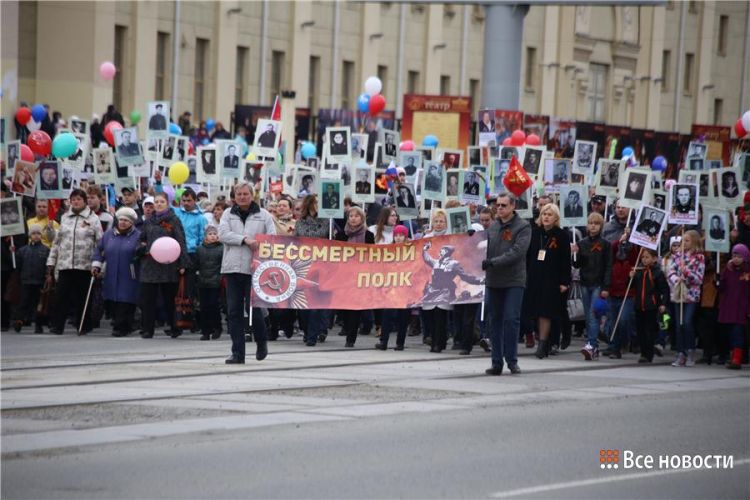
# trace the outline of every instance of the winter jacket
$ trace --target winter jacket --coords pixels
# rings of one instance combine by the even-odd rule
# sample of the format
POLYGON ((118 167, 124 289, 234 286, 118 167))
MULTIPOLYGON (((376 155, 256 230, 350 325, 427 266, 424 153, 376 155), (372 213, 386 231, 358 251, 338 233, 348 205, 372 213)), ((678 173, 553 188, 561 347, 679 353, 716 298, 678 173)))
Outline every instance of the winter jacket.
MULTIPOLYGON (((365 230, 365 244, 375 244, 375 238, 374 233, 369 230, 365 230)), ((339 231, 335 236, 334 240, 344 242, 348 242, 348 237, 344 231, 339 231)))
POLYGON ((673 302, 696 303, 700 301, 701 287, 703 281, 705 269, 705 259, 702 253, 693 252, 687 251, 683 254, 680 250, 673 254, 668 272, 668 278, 673 302), (679 300, 675 292, 681 277, 686 288, 686 293, 683 301, 679 300))
POLYGON ((650 267, 637 270, 633 278, 633 282, 632 286, 635 291, 635 308, 639 311, 649 311, 657 309, 661 306, 667 306, 669 299, 669 288, 664 273, 658 264, 655 264, 650 267))
POLYGON ((718 319, 719 323, 746 325, 750 314, 750 265, 745 261, 740 269, 730 264, 729 263, 722 273, 719 288, 720 293, 719 312, 718 319))
POLYGON ((177 216, 170 210, 163 214, 155 214, 145 221, 140 230, 140 243, 146 243, 139 247, 138 253, 140 257, 140 273, 139 280, 143 283, 178 283, 180 268, 189 268, 191 263, 187 255, 183 228, 177 216), (170 264, 162 264, 155 261, 149 253, 152 245, 157 239, 165 236, 175 239, 181 247, 181 253, 177 261, 170 264))
POLYGON ((602 230, 601 237, 605 240, 612 244, 613 244, 619 240, 624 232, 626 224, 618 221, 616 217, 614 217, 605 224, 602 230))
POLYGON ((22 247, 16 251, 16 265, 20 272, 21 285, 41 285, 45 282, 46 266, 47 261, 50 251, 43 243, 37 243, 29 242, 28 245, 22 247))
POLYGON ((526 258, 531 236, 532 229, 528 222, 515 214, 509 222, 505 223, 498 219, 487 230, 488 241, 486 258, 493 264, 486 271, 486 286, 493 288, 526 287, 526 258))
POLYGON ((599 235, 595 237, 588 237, 584 238, 578 242, 579 250, 573 263, 573 266, 580 269, 580 273, 581 285, 587 287, 601 287, 603 291, 608 291, 611 283, 612 263, 612 257, 611 244, 599 235))
POLYGON ((219 229, 219 239, 224 246, 223 251, 223 259, 221 267, 221 273, 231 273, 252 274, 252 265, 253 253, 249 246, 244 244, 244 238, 255 239, 256 235, 263 234, 276 235, 275 228, 272 215, 253 201, 249 209, 249 213, 243 214, 236 205, 224 212, 221 218, 219 229))
POLYGON ((210 244, 204 243, 197 249, 196 256, 194 263, 198 271, 198 286, 201 288, 213 288, 217 289, 220 287, 221 275, 221 269, 223 254, 223 245, 218 242, 210 244))
POLYGON ((187 252, 193 255, 202 244, 204 239, 207 222, 202 211, 198 207, 188 213, 183 207, 173 209, 180 221, 182 225, 185 235, 187 252))
POLYGON ((274 217, 274 222, 276 229, 276 234, 282 236, 292 236, 295 234, 295 230, 296 220, 292 218, 285 220, 279 219, 278 217, 274 217))
MULTIPOLYGON (((636 265, 639 253, 636 246, 628 242, 622 243, 618 240, 612 244, 612 268, 610 284, 610 296, 618 298, 623 298, 627 289, 628 284, 630 281, 630 272, 636 265)), ((635 290, 631 287, 627 297, 635 297, 635 290)))
POLYGON ((49 218, 47 217, 41 218, 35 217, 27 220, 27 228, 31 228, 32 225, 39 225, 42 229, 42 243, 48 248, 50 248, 59 229, 59 223, 56 221, 52 221, 52 228, 48 228, 49 218))
POLYGON ((102 227, 97 216, 87 207, 77 214, 70 210, 62 216, 60 228, 54 240, 48 260, 46 265, 56 267, 56 271, 69 270, 90 270, 92 257, 95 247, 103 235, 102 227))
POLYGON ((104 299, 112 301, 133 304, 139 304, 138 264, 135 257, 140 245, 141 232, 133 227, 127 234, 121 234, 114 229, 107 231, 97 246, 92 259, 92 267, 103 268, 104 274, 102 292, 104 299))

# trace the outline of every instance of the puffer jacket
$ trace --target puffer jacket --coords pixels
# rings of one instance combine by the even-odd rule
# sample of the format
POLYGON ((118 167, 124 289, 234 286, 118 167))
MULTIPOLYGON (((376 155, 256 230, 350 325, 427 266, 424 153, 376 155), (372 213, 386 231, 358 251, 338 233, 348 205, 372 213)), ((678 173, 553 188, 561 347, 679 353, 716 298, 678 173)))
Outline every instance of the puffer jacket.
POLYGON ((16 264, 20 272, 21 285, 41 285, 45 282, 46 264, 50 250, 43 242, 37 243, 29 242, 29 244, 18 249, 16 253, 16 264))
POLYGON ((256 203, 252 202, 249 209, 249 213, 243 214, 236 205, 222 214, 219 227, 219 241, 224 244, 221 272, 225 274, 230 273, 252 274, 252 265, 253 253, 249 246, 244 244, 244 238, 255 239, 256 235, 263 234, 276 235, 275 225, 271 214, 256 203))
POLYGON ((182 225, 185 236, 187 252, 193 255, 202 244, 204 238, 207 221, 202 211, 198 208, 188 212, 183 207, 173 209, 180 221, 182 225))
POLYGON ((218 242, 209 244, 205 243, 198 247, 195 260, 195 264, 198 271, 198 286, 201 288, 219 288, 221 279, 221 267, 223 255, 223 245, 218 242))
POLYGON ((702 253, 686 251, 685 253, 678 251, 673 254, 668 272, 668 279, 670 288, 672 295, 672 301, 676 303, 696 303, 700 301, 701 291, 705 270, 705 259, 702 253), (681 277, 685 290, 682 294, 677 289, 679 284, 681 277))
POLYGON ((103 236, 102 228, 98 217, 89 207, 85 207, 82 211, 77 214, 71 210, 62 215, 60 226, 52 246, 46 265, 56 267, 56 271, 69 270, 82 270, 89 271, 91 267, 92 256, 96 245, 103 236))

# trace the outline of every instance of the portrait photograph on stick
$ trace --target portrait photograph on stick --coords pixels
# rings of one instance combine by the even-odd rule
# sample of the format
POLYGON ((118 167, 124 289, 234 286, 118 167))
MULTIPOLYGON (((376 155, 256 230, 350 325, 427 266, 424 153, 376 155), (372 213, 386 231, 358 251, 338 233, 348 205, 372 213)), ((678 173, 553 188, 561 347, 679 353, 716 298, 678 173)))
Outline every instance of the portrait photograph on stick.
POLYGON ((27 233, 22 215, 22 197, 9 197, 0 199, 0 220, 2 236, 12 236, 27 233))
POLYGON ((573 173, 588 175, 593 175, 596 162, 597 142, 576 140, 572 165, 572 169, 573 173))
POLYGON ((705 235, 705 247, 706 251, 728 253, 731 245, 730 238, 729 213, 727 210, 707 207, 703 211, 703 227, 705 235))
POLYGON ((633 209, 638 209, 643 203, 651 200, 651 170, 636 168, 627 168, 620 178, 622 183, 619 189, 620 197, 619 202, 621 206, 633 209))
POLYGON ((569 227, 584 226, 587 224, 588 210, 586 199, 588 188, 582 185, 560 185, 559 207, 561 216, 560 224, 564 227, 569 227))
POLYGON ((682 183, 677 183, 670 186, 668 198, 668 212, 669 216, 668 221, 671 224, 675 224, 694 225, 698 224, 699 214, 698 208, 699 206, 698 185, 694 183, 690 184, 682 183))
POLYGON ((657 250, 663 229, 665 224, 666 212, 655 207, 647 205, 642 205, 639 209, 636 219, 635 226, 629 237, 630 242, 653 250, 657 250))
POLYGON ((600 159, 598 163, 598 168, 595 177, 595 194, 603 196, 617 196, 621 174, 624 168, 624 163, 620 160, 614 160, 600 159))

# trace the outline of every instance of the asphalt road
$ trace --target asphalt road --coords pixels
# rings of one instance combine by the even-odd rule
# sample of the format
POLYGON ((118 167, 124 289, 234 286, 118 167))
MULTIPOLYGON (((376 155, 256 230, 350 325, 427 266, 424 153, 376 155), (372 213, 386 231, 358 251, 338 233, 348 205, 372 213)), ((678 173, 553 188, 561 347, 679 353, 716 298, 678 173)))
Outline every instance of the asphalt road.
POLYGON ((492 378, 479 375, 489 362, 485 355, 467 357, 428 354, 414 340, 405 353, 382 353, 369 349, 373 337, 360 339, 361 349, 344 351, 335 336, 321 349, 302 349, 299 340, 274 344, 268 361, 233 370, 220 364, 228 342, 197 343, 191 338, 144 343, 139 339, 25 337, 2 334, 2 498, 712 498, 750 498, 750 379, 747 372, 731 372, 721 367, 672 368, 665 365, 642 367, 630 359, 585 364, 575 352, 539 362, 522 348, 524 375, 492 378), (631 450, 639 454, 733 455, 733 470, 601 470, 600 449, 631 450), (41 342, 61 348, 39 354, 41 342))

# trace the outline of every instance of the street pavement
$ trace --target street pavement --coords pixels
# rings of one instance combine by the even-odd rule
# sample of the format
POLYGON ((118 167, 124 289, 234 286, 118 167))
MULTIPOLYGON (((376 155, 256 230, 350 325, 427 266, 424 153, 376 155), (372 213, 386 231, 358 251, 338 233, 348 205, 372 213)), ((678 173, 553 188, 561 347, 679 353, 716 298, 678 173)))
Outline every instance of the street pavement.
POLYGON ((578 339, 567 351, 541 361, 535 358, 532 350, 519 345, 521 376, 485 377, 490 356, 477 348, 471 356, 459 356, 455 350, 431 354, 418 337, 409 337, 405 352, 373 350, 374 336, 360 336, 354 349, 345 349, 336 328, 324 344, 307 348, 298 336, 269 343, 269 357, 261 363, 253 360, 254 345, 249 344, 247 365, 224 365, 231 346, 228 337, 202 343, 194 333, 175 339, 112 338, 102 329, 83 337, 6 332, 0 336, 2 498, 680 498, 750 498, 750 371, 729 371, 721 366, 671 367, 666 357, 649 366, 638 365, 636 354, 618 360, 582 361, 578 339), (642 455, 732 455, 732 469, 626 469, 622 459, 618 469, 601 469, 600 450, 629 450, 642 455))

